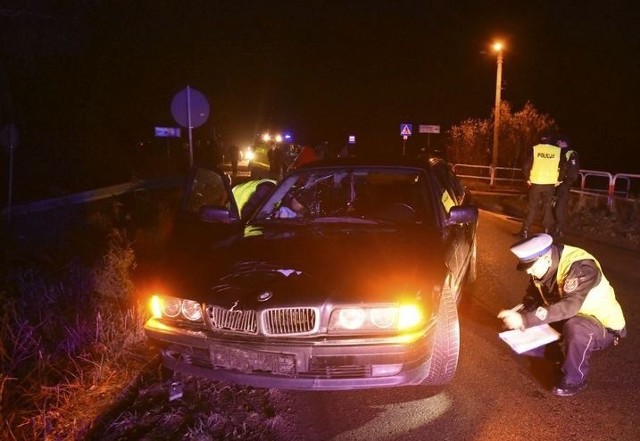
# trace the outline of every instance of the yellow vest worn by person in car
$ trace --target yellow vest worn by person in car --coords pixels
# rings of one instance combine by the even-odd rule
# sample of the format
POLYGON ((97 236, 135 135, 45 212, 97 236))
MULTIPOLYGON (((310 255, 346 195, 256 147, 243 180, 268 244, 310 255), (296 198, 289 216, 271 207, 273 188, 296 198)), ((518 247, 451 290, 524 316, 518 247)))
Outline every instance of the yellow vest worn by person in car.
POLYGON ((533 147, 533 161, 529 179, 532 184, 544 185, 547 184, 556 184, 559 176, 559 166, 561 158, 561 151, 560 147, 546 144, 538 144, 533 147))
POLYGON ((596 318, 607 328, 617 331, 622 330, 625 326, 625 320, 620 306, 615 297, 614 291, 605 276, 599 263, 592 255, 581 249, 565 245, 559 260, 557 275, 557 282, 562 296, 564 296, 564 284, 568 271, 573 263, 581 260, 593 260, 602 274, 600 282, 590 290, 578 312, 578 313, 592 316, 596 318))
POLYGON ((270 179, 257 179, 238 184, 232 188, 232 193, 236 202, 239 214, 242 214, 242 209, 249 199, 253 194, 256 190, 259 185, 265 182, 270 182, 275 184, 277 181, 270 179))

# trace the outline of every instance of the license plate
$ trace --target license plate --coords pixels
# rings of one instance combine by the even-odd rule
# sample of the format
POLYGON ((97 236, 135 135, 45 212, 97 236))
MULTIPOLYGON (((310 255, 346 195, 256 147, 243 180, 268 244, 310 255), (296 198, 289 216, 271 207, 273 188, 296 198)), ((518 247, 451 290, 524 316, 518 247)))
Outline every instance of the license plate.
POLYGON ((210 358, 213 366, 217 368, 234 369, 247 373, 256 372, 264 372, 282 375, 291 375, 295 374, 295 357, 291 354, 265 352, 214 345, 210 347, 210 358))

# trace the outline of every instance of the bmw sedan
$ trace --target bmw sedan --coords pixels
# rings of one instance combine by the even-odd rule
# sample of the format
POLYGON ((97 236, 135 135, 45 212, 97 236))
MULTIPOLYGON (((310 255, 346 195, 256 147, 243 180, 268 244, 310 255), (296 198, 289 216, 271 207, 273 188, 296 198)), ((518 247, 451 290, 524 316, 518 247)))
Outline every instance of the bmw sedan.
POLYGON ((204 226, 227 228, 223 236, 200 229, 189 252, 174 256, 157 276, 161 280, 151 298, 152 316, 145 325, 145 333, 160 352, 165 367, 177 372, 258 387, 309 390, 346 390, 413 385, 443 385, 453 380, 460 350, 458 306, 465 283, 473 281, 476 273, 476 230, 479 212, 447 163, 440 159, 367 161, 349 158, 308 164, 286 176, 248 219, 241 220, 227 178, 214 171, 200 169, 190 180, 186 194, 186 207, 204 226), (204 194, 211 189, 227 194, 211 196, 204 194))

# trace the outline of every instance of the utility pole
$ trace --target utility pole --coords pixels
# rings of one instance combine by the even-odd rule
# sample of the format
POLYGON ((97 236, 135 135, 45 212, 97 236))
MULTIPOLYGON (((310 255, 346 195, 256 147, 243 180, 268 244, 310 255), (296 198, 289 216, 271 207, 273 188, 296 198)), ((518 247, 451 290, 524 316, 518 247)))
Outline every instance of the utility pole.
POLYGON ((498 165, 499 135, 500 116, 501 96, 502 69, 503 61, 503 44, 497 41, 493 46, 493 50, 497 52, 497 62, 496 85, 495 95, 494 118, 493 149, 492 147, 492 168, 495 169, 498 165))

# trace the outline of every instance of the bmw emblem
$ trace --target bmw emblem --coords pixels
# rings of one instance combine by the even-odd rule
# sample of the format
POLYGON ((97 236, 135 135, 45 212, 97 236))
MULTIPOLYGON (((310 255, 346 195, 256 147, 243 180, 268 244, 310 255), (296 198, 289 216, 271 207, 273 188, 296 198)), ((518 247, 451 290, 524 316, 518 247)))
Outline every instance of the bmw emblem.
POLYGON ((260 302, 264 302, 269 300, 273 295, 274 294, 270 291, 264 291, 258 295, 257 300, 260 302))

